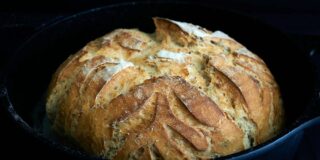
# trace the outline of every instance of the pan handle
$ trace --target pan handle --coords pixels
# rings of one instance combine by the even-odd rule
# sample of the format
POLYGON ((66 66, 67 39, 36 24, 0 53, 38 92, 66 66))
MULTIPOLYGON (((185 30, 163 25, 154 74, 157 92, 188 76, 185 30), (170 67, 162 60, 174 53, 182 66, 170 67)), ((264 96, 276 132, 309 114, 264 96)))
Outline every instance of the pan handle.
MULTIPOLYGON (((320 116, 320 49, 314 48, 309 53, 309 60, 313 65, 315 72, 315 88, 313 93, 312 94, 312 101, 310 105, 306 110, 302 117, 302 122, 304 122, 316 119, 318 118, 319 120, 320 116)), ((315 125, 320 125, 320 121, 317 122, 319 123, 312 123, 315 125)))
POLYGON ((4 83, 4 78, 2 77, 4 77, 0 72, 0 97, 1 99, 7 95, 7 91, 4 83))
POLYGON ((315 102, 312 109, 313 109, 313 112, 318 116, 320 116, 320 48, 315 48, 311 50, 309 54, 310 60, 313 65, 315 69, 316 76, 315 77, 315 97, 315 102))
POLYGON ((8 98, 8 94, 7 89, 5 86, 5 84, 2 76, 0 74, 0 107, 8 108, 11 104, 8 98))
POLYGON ((4 76, 0 74, 0 102, 1 112, 3 108, 4 110, 5 108, 5 110, 10 112, 13 108, 8 96, 8 93, 6 85, 4 76))

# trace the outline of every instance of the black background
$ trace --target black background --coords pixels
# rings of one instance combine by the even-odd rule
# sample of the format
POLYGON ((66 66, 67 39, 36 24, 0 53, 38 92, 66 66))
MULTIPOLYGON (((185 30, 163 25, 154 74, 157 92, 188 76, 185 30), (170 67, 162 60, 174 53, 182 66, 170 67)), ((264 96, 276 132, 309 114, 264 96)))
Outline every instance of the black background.
MULTIPOLYGON (((30 1, 25 1, 9 0, 0 2, 0 74, 8 59, 15 49, 24 42, 27 38, 47 24, 52 23, 64 17, 92 8, 115 3, 125 2, 125 0, 115 1, 81 0, 49 1, 34 2, 30 1)), ((238 1, 236 0, 229 0, 225 1, 199 1, 199 3, 207 3, 211 5, 215 5, 219 7, 239 11, 257 18, 266 23, 280 30, 285 33, 300 45, 304 52, 308 55, 311 50, 317 50, 319 53, 320 43, 320 0, 314 0, 297 1, 287 0, 271 0, 267 1, 247 0, 238 1)), ((61 153, 51 149, 27 134, 21 129, 13 123, 2 106, 0 106, 0 159, 16 159, 20 158, 27 159, 70 159, 70 157, 66 157, 61 153)), ((303 140, 300 142, 300 146, 297 152, 293 153, 296 159, 320 159, 319 150, 320 152, 320 126, 316 126, 305 131, 303 140)))

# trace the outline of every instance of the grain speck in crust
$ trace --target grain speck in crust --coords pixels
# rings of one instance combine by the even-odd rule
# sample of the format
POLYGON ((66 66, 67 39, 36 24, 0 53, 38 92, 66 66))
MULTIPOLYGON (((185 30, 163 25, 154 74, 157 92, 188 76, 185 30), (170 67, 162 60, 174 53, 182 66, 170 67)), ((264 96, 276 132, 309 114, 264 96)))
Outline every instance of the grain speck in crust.
POLYGON ((276 135, 281 129, 283 122, 283 110, 278 86, 263 60, 225 33, 218 31, 212 32, 199 26, 188 23, 157 17, 153 19, 156 26, 155 34, 148 34, 136 29, 117 29, 89 43, 77 53, 69 57, 59 68, 53 76, 48 92, 46 107, 46 111, 56 133, 71 140, 89 154, 109 159, 209 159, 224 156, 244 150, 262 143, 276 135))

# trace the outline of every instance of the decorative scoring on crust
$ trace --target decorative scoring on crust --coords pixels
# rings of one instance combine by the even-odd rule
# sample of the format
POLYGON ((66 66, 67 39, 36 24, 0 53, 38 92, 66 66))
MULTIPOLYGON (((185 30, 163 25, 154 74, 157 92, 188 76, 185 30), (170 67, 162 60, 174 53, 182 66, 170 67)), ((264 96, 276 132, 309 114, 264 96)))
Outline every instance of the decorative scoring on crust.
POLYGON ((229 36, 220 31, 212 32, 201 27, 188 23, 159 18, 154 18, 156 29, 156 34, 147 34, 134 29, 118 29, 88 44, 76 54, 67 59, 59 68, 53 78, 49 88, 46 108, 49 119, 52 121, 54 129, 61 135, 70 137, 89 153, 111 159, 209 159, 238 152, 263 142, 275 135, 281 129, 283 112, 278 87, 267 67, 261 59, 229 36))

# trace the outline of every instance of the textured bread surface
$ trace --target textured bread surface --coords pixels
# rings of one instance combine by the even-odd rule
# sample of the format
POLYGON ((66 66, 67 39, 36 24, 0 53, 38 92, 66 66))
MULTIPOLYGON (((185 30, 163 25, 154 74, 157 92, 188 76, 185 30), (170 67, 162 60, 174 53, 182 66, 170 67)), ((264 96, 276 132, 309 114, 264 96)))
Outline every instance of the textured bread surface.
POLYGON ((77 53, 69 57, 59 68, 54 75, 49 88, 46 106, 46 111, 55 131, 59 134, 72 140, 90 154, 110 159, 208 159, 235 153, 249 148, 264 142, 277 134, 283 125, 283 111, 278 86, 263 60, 227 35, 220 31, 212 32, 198 26, 187 23, 161 18, 154 18, 156 33, 148 34, 135 29, 117 29, 89 43, 77 53))

